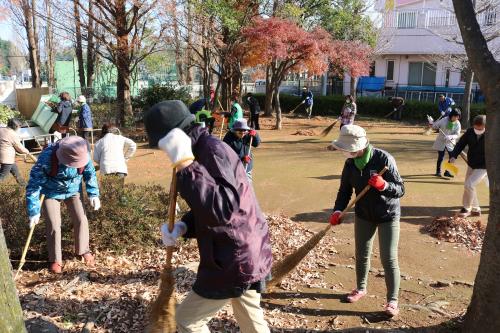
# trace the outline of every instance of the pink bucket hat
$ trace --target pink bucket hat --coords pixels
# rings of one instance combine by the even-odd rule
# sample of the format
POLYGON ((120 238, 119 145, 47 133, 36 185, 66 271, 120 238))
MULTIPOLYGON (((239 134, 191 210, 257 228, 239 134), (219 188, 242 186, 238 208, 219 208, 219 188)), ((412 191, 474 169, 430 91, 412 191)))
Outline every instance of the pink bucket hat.
POLYGON ((59 146, 56 152, 56 155, 60 163, 69 167, 78 168, 84 167, 89 161, 89 147, 88 142, 84 139, 80 137, 76 136, 69 136, 58 141, 59 146))

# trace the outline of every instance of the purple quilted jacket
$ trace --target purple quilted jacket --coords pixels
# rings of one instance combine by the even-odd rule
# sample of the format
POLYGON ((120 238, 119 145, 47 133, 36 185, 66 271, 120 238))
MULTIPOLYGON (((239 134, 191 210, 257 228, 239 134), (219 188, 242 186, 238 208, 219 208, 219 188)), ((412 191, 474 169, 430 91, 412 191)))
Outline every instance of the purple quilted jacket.
POLYGON ((200 264, 193 290, 202 297, 213 299, 221 299, 238 297, 257 283, 264 280, 270 273, 272 262, 272 255, 267 223, 259 207, 253 188, 249 183, 242 163, 237 155, 228 145, 209 134, 207 130, 196 126, 187 132, 191 138, 195 162, 177 174, 177 184, 180 195, 185 199, 191 209, 182 219, 188 226, 186 237, 197 238, 200 255, 200 264))

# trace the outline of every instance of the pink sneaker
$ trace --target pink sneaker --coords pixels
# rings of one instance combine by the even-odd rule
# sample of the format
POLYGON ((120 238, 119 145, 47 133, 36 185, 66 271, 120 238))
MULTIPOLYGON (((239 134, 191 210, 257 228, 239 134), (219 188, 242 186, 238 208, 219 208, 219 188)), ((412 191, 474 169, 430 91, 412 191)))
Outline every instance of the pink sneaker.
POLYGON ((62 263, 55 262, 51 262, 49 266, 49 271, 55 274, 61 274, 62 272, 62 263))
POLYGON ((86 266, 93 267, 95 266, 95 260, 93 255, 89 252, 88 252, 83 255, 82 256, 82 257, 84 261, 86 266))
POLYGON ((362 290, 354 289, 351 293, 346 296, 346 298, 347 302, 352 303, 356 302, 366 295, 367 294, 366 290, 362 290))
POLYGON ((399 313, 398 301, 391 301, 385 305, 385 312, 388 316, 393 317, 397 316, 399 313))

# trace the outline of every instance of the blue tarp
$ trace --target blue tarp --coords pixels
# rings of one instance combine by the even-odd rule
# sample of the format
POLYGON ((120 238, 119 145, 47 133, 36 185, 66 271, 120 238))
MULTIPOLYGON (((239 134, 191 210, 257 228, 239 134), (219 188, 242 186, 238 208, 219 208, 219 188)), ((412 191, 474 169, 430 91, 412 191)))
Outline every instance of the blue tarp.
POLYGON ((384 90, 385 82, 385 77, 365 76, 363 76, 359 78, 357 85, 357 90, 360 91, 371 91, 373 92, 378 91, 382 91, 384 90))

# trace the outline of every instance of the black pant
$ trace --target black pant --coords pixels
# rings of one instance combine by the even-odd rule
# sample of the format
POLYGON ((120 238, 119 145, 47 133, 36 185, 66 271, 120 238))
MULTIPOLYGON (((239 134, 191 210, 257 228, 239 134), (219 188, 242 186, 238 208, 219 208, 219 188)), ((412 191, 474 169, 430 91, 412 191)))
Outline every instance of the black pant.
POLYGON ((250 127, 256 130, 260 130, 259 119, 259 113, 251 113, 250 116, 250 127))
POLYGON ((402 118, 402 112, 404 108, 404 105, 402 105, 393 109, 397 110, 393 113, 391 118, 394 120, 396 120, 400 121, 402 118))
POLYGON ((441 165, 444 159, 445 153, 445 151, 447 151, 449 156, 449 158, 451 158, 450 154, 450 150, 449 152, 445 147, 445 150, 441 151, 438 151, 438 157, 436 169, 436 174, 442 173, 441 172, 441 165))
POLYGON ((26 184, 25 180, 23 179, 16 164, 15 163, 13 164, 0 164, 0 181, 2 181, 7 177, 9 173, 13 175, 19 185, 25 186, 26 184))

